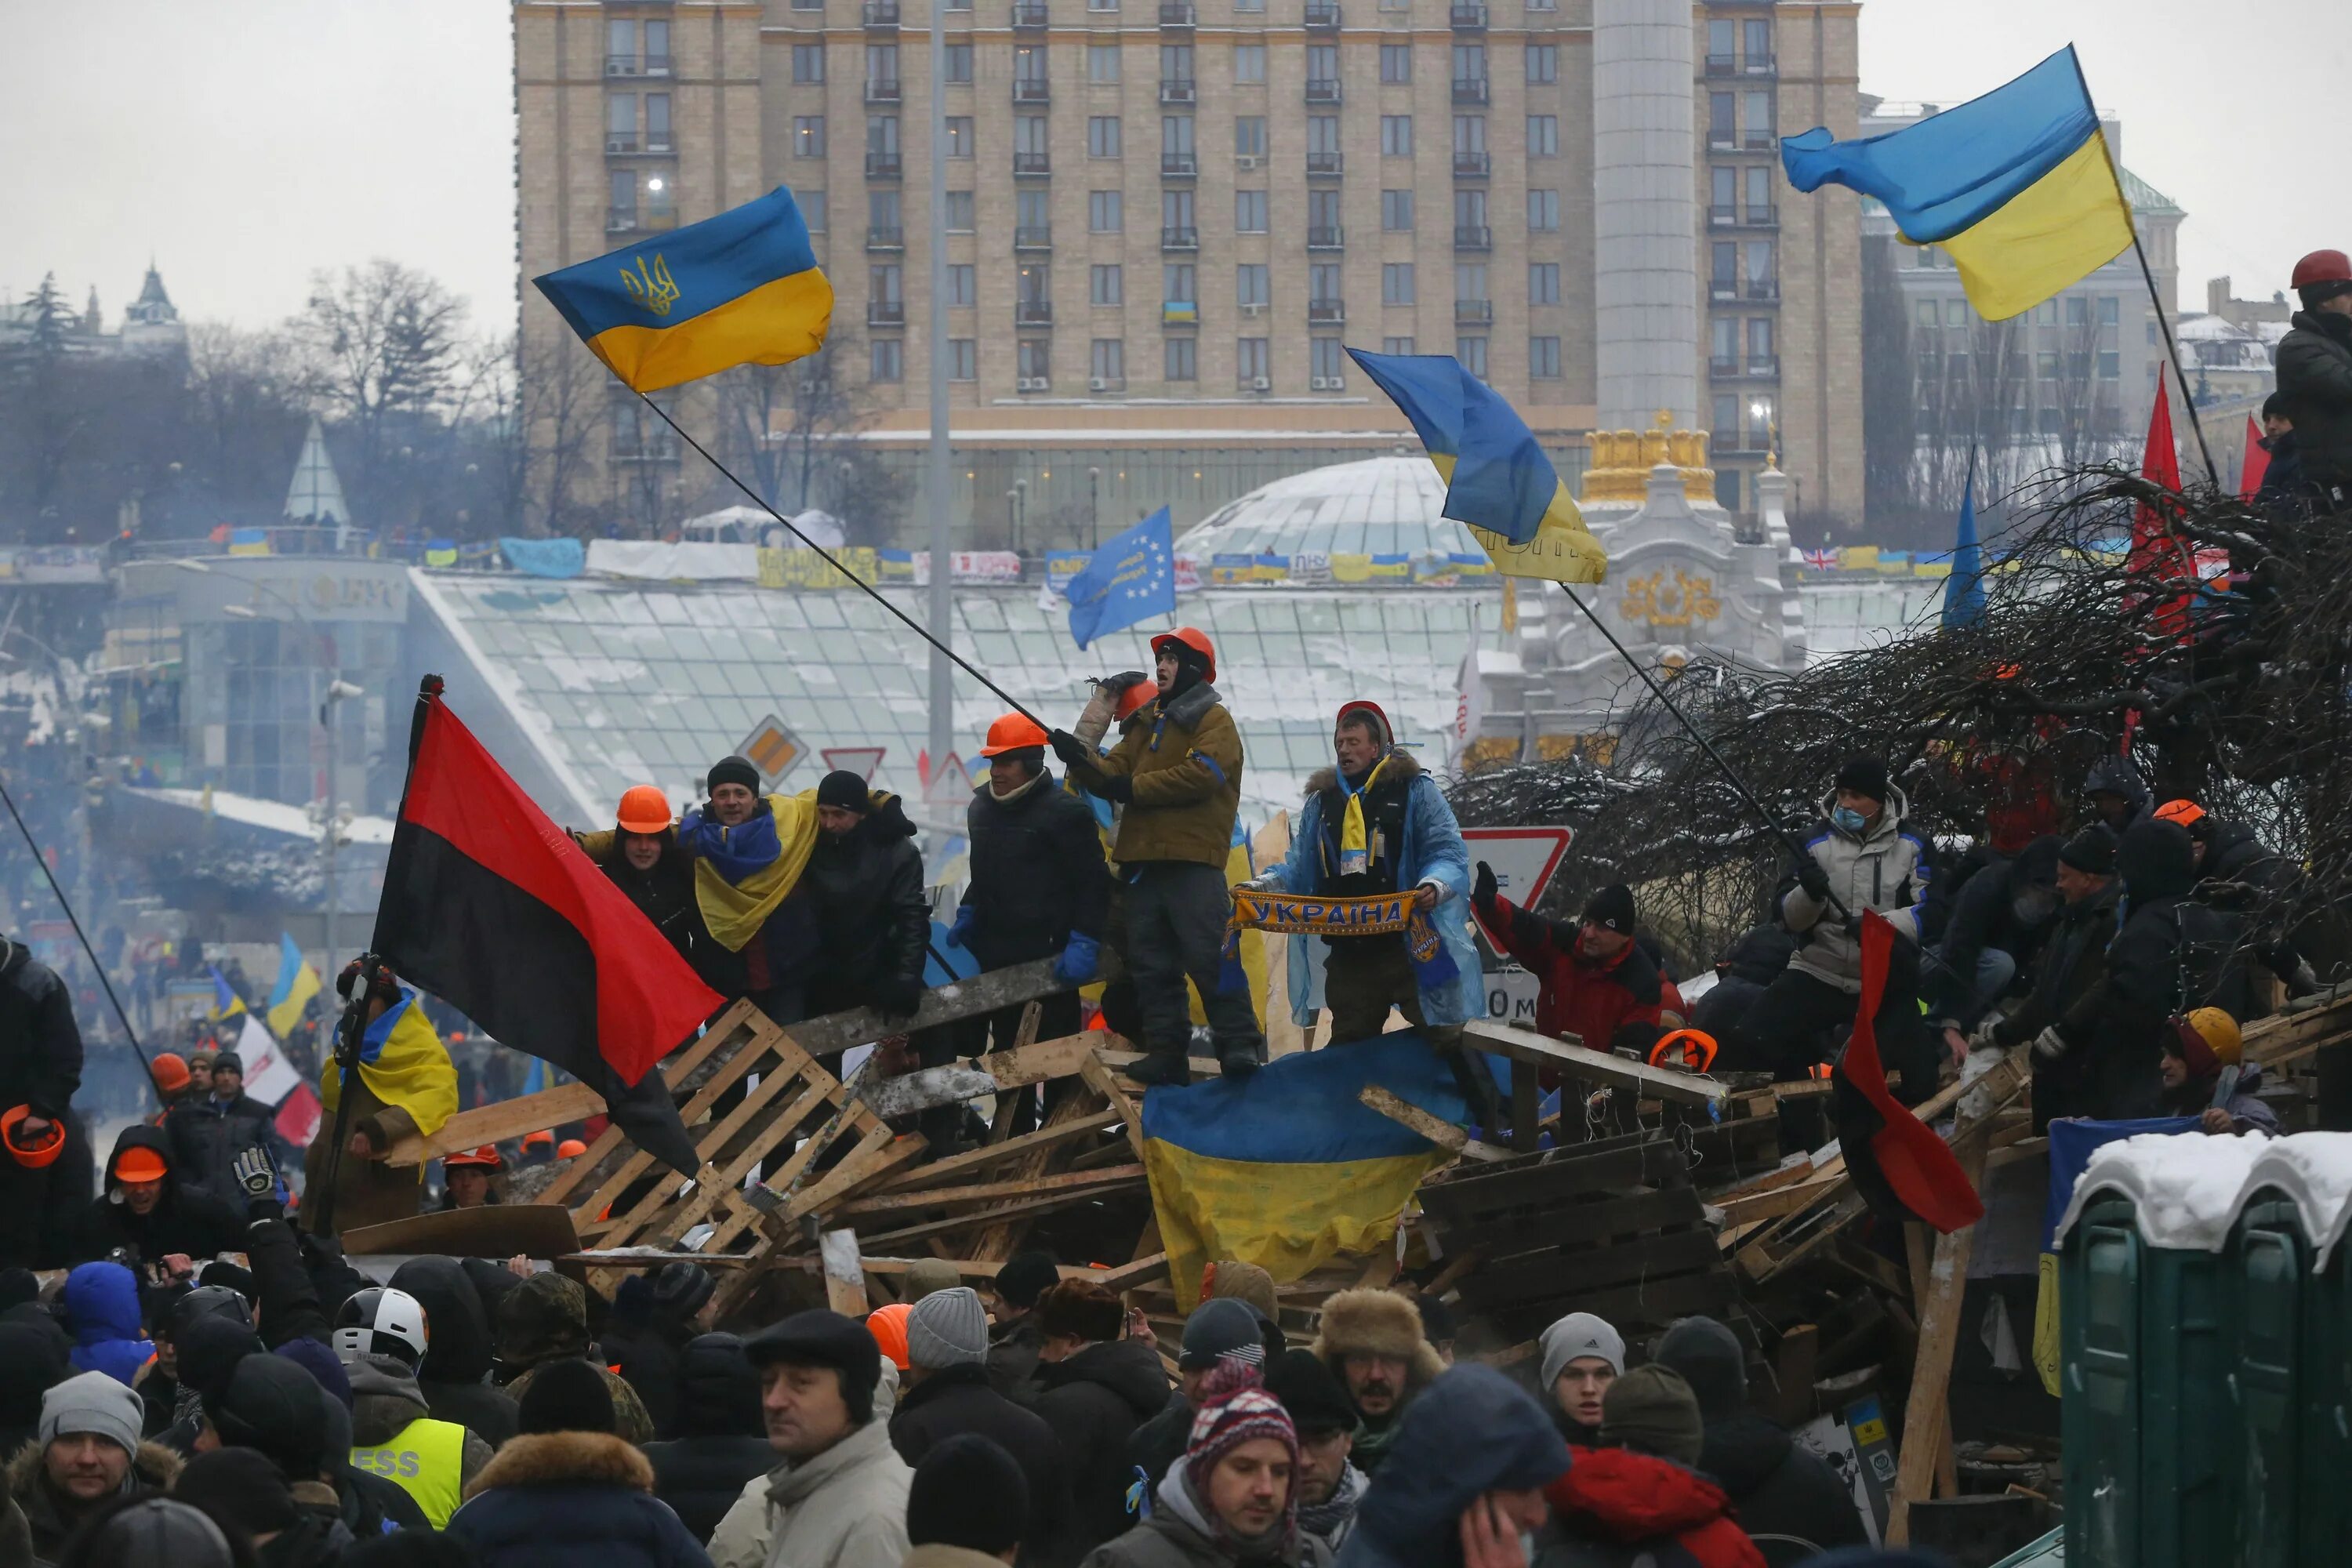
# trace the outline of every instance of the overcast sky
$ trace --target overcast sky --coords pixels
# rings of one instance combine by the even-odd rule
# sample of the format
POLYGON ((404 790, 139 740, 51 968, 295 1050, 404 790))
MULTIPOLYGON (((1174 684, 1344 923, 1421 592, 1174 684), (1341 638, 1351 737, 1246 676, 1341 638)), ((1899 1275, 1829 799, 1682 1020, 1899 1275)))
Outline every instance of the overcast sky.
MULTIPOLYGON (((0 69, 0 125, 11 148, 0 240, 0 286, 19 298, 50 269, 77 307, 95 282, 110 323, 137 288, 152 253, 184 316, 266 326, 299 309, 311 269, 385 255, 432 271, 472 300, 478 322, 504 331, 514 320, 512 139, 509 8, 499 0, 0 0, 8 47, 0 69)), ((2079 47, 2098 107, 2123 118, 2126 163, 2189 214, 2181 232, 2181 305, 2201 309, 2206 277, 2228 272, 2240 297, 2266 297, 2306 248, 2352 246, 2352 212, 2328 175, 2352 131, 2343 89, 2352 67, 2338 0, 1870 0, 1862 10, 1863 89, 1889 99, 1950 103, 1990 89, 2070 40, 2079 47)))

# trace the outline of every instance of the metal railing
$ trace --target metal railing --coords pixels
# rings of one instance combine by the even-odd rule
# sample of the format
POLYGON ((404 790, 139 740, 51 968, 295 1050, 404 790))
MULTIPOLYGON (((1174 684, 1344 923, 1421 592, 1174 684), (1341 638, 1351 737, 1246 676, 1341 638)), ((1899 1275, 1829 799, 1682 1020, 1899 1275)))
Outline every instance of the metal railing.
POLYGON ((636 153, 639 149, 639 139, 636 132, 608 130, 605 134, 605 152, 607 155, 625 155, 636 153))
POLYGON ((1160 172, 1163 178, 1192 178, 1197 176, 1197 156, 1190 153, 1163 153, 1160 157, 1160 172))
POLYGON ((1163 251, 1196 251, 1199 247, 1199 236, 1197 227, 1163 226, 1160 231, 1160 244, 1163 251))
POLYGON ((1341 80, 1334 79, 1308 79, 1305 85, 1305 101, 1310 105, 1337 105, 1343 101, 1341 80))
POLYGON ((903 327, 907 321, 904 301, 878 301, 869 300, 866 309, 866 322, 869 327, 903 327))
POLYGON ((1736 74, 1737 58, 1736 55, 1709 53, 1705 57, 1704 72, 1706 77, 1727 77, 1736 74))
POLYGON ((1049 23, 1049 8, 1044 0, 1014 0, 1012 9, 1011 25, 1017 30, 1038 30, 1045 28, 1049 23))
POLYGON ((1488 25, 1488 13, 1486 5, 1476 3, 1465 3, 1462 0, 1454 0, 1449 10, 1449 19, 1451 29, 1458 31, 1484 31, 1488 25))
POLYGON ((895 103, 901 100, 901 89, 899 81, 894 78, 883 79, 868 79, 865 83, 865 101, 871 103, 895 103))
POLYGON ((1016 326, 1052 326, 1054 320, 1053 305, 1047 300, 1017 301, 1014 308, 1014 319, 1016 326))
POLYGON ((1337 250, 1344 247, 1344 227, 1340 226, 1309 226, 1307 236, 1307 248, 1310 250, 1337 250))
POLYGON ((1453 170, 1455 176, 1463 178, 1487 178, 1491 172, 1491 157, 1487 152, 1458 150, 1453 154, 1453 170))
POLYGON ((1334 0, 1307 0, 1304 15, 1304 26, 1313 30, 1337 30, 1341 25, 1341 9, 1334 0))
POLYGON ((862 25, 866 27, 897 26, 900 25, 901 16, 898 0, 862 0, 861 10, 862 25))
POLYGON ((1013 243, 1016 249, 1040 250, 1050 249, 1052 245, 1052 232, 1050 225, 1016 226, 1013 243))
POLYGON ((1452 83, 1452 101, 1457 105, 1484 105, 1489 102, 1489 80, 1486 77, 1454 79, 1452 83))
POLYGON ((1454 247, 1456 250, 1480 251, 1490 250, 1492 247, 1492 232, 1490 226, 1456 224, 1454 227, 1454 247))
POLYGON ((1192 105, 1197 101, 1197 82, 1191 79, 1162 79, 1159 83, 1159 101, 1163 105, 1192 105))
POLYGON ((865 154, 866 174, 870 178, 896 179, 901 177, 902 168, 901 155, 894 152, 869 152, 865 154))
POLYGON ((899 226, 869 225, 866 234, 866 248, 870 251, 877 250, 891 251, 904 249, 904 228, 899 226))
POLYGON ((649 77, 667 78, 673 74, 673 58, 667 55, 646 55, 643 62, 643 75, 649 77))
POLYGON ((1454 318, 1457 322, 1471 323, 1483 323, 1491 321, 1493 315, 1493 305, 1490 300, 1457 299, 1454 303, 1454 318))
POLYGON ((1307 320, 1310 326, 1344 324, 1346 317, 1344 302, 1339 300, 1310 300, 1307 307, 1307 320))
POLYGON ((1306 154, 1307 174, 1310 178, 1340 176, 1343 171, 1344 162, 1342 153, 1336 152, 1317 153, 1311 152, 1306 154))
POLYGON ((1195 6, 1187 0, 1164 0, 1158 7, 1158 20, 1160 26, 1189 28, 1196 25, 1195 6))
POLYGON ((1047 79, 1016 79, 1012 83, 1012 100, 1016 104, 1043 104, 1050 102, 1050 84, 1047 79))
POLYGON ((1016 152, 1013 155, 1014 175, 1019 176, 1044 175, 1050 174, 1050 154, 1044 152, 1016 152))
POLYGON ((1748 300, 1768 301, 1778 301, 1781 296, 1778 278, 1750 279, 1745 281, 1744 295, 1748 300))

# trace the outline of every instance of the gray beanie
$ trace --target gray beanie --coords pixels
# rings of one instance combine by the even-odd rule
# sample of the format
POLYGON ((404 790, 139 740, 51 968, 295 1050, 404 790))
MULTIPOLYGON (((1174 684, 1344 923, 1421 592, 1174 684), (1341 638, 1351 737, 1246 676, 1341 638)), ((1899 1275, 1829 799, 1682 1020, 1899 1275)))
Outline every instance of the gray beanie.
POLYGON ((1589 1312, 1574 1312, 1560 1319, 1545 1330, 1539 1340, 1541 1353, 1541 1388, 1549 1391, 1571 1360, 1598 1356, 1607 1361, 1617 1376, 1624 1373, 1625 1348, 1622 1336, 1607 1321, 1589 1312))
POLYGON ((96 1435, 117 1444, 128 1454, 136 1455, 141 1438, 143 1413, 142 1398, 127 1385, 101 1372, 80 1373, 49 1388, 43 1396, 37 1436, 44 1446, 61 1436, 96 1435))
POLYGON ((934 1371, 959 1364, 983 1363, 988 1350, 988 1327, 985 1311, 974 1289, 960 1286, 932 1292, 915 1303, 905 1321, 908 1357, 911 1365, 934 1371))

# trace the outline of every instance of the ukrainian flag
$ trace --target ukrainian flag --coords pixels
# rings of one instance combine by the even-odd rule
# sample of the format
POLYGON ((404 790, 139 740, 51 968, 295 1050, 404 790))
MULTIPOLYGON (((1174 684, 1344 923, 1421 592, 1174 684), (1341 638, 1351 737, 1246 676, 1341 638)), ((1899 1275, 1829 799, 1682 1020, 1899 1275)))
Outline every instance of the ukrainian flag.
POLYGON ((1391 1245, 1401 1215, 1424 1174, 1448 1156, 1419 1135, 1360 1103, 1358 1094, 1368 1084, 1378 1085, 1446 1121, 1459 1123, 1465 1109, 1450 1070, 1417 1034, 1402 1031, 1336 1048, 1285 1055, 1248 1078, 1148 1090, 1140 1115, 1146 1173, 1181 1310, 1192 1310, 1205 1262, 1235 1258, 1265 1268, 1278 1283, 1298 1279, 1339 1252, 1365 1253, 1391 1245))
POLYGON ((217 965, 207 963, 207 970, 215 987, 215 1000, 208 1017, 214 1019, 221 1019, 245 1013, 245 1004, 222 973, 217 965))
POLYGON ((1967 295, 1979 316, 1996 321, 2018 316, 2079 280, 2133 244, 2133 223, 2072 45, 2000 89, 1902 130, 1874 138, 1836 142, 1823 127, 1782 141, 1782 159, 1790 184, 1806 193, 1835 182, 1885 204, 1908 244, 1944 246, 1959 270, 1967 295))
POLYGON ((742 363, 783 364, 805 357, 824 346, 834 300, 831 285, 817 266, 803 217, 789 190, 781 186, 766 195, 699 223, 535 279, 534 283, 589 347, 626 385, 644 394, 708 376, 742 363))
MULTIPOLYGON (((363 1088, 383 1104, 404 1109, 414 1120, 421 1137, 431 1138, 459 1109, 455 1068, 436 1030, 425 1016, 415 991, 402 985, 398 1001, 366 1026, 359 1047, 359 1070, 363 1088)), ((339 1106, 341 1087, 340 1065, 331 1052, 323 1064, 320 1098, 325 1111, 331 1115, 339 1106)))
POLYGON ((1530 566, 1521 573, 1571 583, 1600 583, 1606 574, 1606 553, 1585 527, 1580 510, 1526 423, 1508 403, 1450 356, 1374 354, 1350 348, 1348 352, 1413 425, 1432 460, 1449 486, 1443 514, 1473 526, 1489 552, 1537 550, 1559 558, 1547 566, 1530 566))
POLYGON ((318 973, 306 960, 289 934, 282 933, 280 963, 267 1013, 268 1024, 273 1035, 283 1040, 300 1018, 309 1001, 319 994, 322 986, 318 973))

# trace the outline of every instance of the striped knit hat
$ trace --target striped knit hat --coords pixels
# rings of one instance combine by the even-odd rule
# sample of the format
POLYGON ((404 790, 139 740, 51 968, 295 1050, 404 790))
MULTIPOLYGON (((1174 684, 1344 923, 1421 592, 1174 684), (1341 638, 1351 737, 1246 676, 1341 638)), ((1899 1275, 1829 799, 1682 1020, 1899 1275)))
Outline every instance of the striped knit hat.
POLYGON ((1283 1443, 1292 1460, 1294 1479, 1286 1502, 1284 1531, 1286 1539, 1295 1528, 1297 1501, 1296 1479, 1298 1448, 1296 1428, 1282 1403, 1264 1388, 1260 1366, 1223 1358, 1205 1383, 1190 1432, 1184 1458, 1186 1480, 1206 1512, 1209 1474, 1224 1456, 1242 1444, 1258 1438, 1272 1438, 1283 1443))

